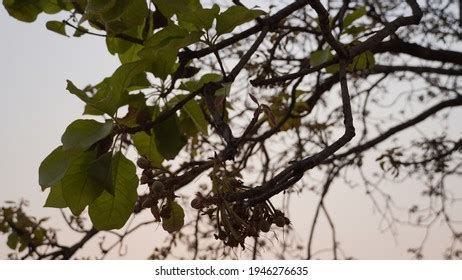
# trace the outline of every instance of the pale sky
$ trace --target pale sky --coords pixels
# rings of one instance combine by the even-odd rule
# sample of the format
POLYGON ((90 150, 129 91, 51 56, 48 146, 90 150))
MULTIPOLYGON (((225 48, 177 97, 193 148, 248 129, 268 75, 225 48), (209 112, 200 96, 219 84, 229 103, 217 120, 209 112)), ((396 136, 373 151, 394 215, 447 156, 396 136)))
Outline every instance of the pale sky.
MULTIPOLYGON (((5 200, 18 200, 25 197, 31 204, 27 211, 38 217, 48 216, 53 218, 48 222, 56 228, 63 228, 63 222, 59 210, 42 208, 47 194, 42 193, 38 184, 38 167, 43 158, 60 143, 60 137, 67 125, 82 115, 83 103, 65 90, 65 80, 69 79, 79 86, 97 82, 104 77, 111 75, 118 65, 118 60, 107 52, 104 39, 98 37, 66 38, 46 30, 45 25, 46 20, 63 18, 58 15, 41 15, 37 21, 31 24, 20 22, 10 17, 1 6, 0 11, 0 39, 0 68, 1 96, 5 105, 0 112, 0 118, 3 122, 0 142, 3 152, 0 162, 0 177, 3 183, 0 187, 0 204, 5 200)), ((417 231, 411 228, 401 227, 397 243, 389 233, 381 233, 379 229, 380 217, 377 213, 372 214, 372 205, 364 195, 364 189, 359 187, 354 189, 340 185, 335 185, 336 190, 326 199, 337 225, 337 234, 343 248, 348 254, 360 259, 396 259, 411 257, 405 252, 408 247, 417 246, 423 236, 423 231, 417 231)), ((309 193, 305 193, 299 197, 293 199, 294 205, 292 211, 294 222, 301 238, 306 238, 309 222, 313 215, 317 197, 309 193)), ((162 240, 164 234, 161 228, 149 227, 131 239, 129 253, 125 258, 147 258, 155 240, 162 240)), ((438 227, 432 232, 426 258, 441 258, 443 250, 448 243, 448 233, 445 228, 438 227)), ((324 222, 315 240, 316 248, 330 247, 330 233, 324 222)), ((410 186, 403 190, 394 185, 389 187, 405 199, 413 199, 420 191, 418 186, 410 186)), ((0 258, 6 258, 5 236, 0 236, 0 258)), ((86 247, 80 255, 91 252, 93 244, 86 247)), ((72 240, 76 236, 70 235, 62 238, 72 240)))

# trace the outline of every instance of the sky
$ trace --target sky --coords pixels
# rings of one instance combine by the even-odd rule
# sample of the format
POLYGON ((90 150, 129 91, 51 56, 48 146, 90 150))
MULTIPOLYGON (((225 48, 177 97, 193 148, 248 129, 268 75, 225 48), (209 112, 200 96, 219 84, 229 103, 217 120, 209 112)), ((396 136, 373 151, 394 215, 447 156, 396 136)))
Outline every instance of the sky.
MULTIPOLYGON (((31 202, 27 212, 39 217, 51 217, 49 224, 56 228, 65 228, 59 211, 43 207, 47 193, 41 192, 38 182, 38 168, 40 163, 47 154, 60 144, 60 138, 67 125, 80 117, 83 110, 83 103, 65 90, 67 78, 81 87, 111 75, 118 65, 118 60, 107 52, 104 39, 98 37, 66 38, 45 29, 46 20, 63 18, 58 15, 51 16, 41 15, 37 21, 32 24, 20 22, 10 17, 1 6, 0 11, 0 69, 1 95, 4 106, 0 112, 2 123, 0 142, 3 152, 0 161, 0 177, 2 181, 0 188, 0 203, 5 200, 17 201, 23 197, 31 202)), ((336 222, 338 236, 342 243, 342 247, 348 254, 361 259, 395 259, 410 258, 405 249, 419 244, 424 232, 406 227, 401 227, 397 241, 388 233, 380 232, 380 215, 374 211, 370 201, 365 197, 363 188, 352 188, 340 184, 335 186, 336 190, 327 199, 336 222)), ((160 242, 165 236, 161 229, 152 225, 128 240, 129 252, 124 258, 146 258, 156 242, 160 242), (143 240, 148 240, 149 247, 143 240)), ((302 239, 306 237, 317 199, 313 194, 304 193, 294 197, 292 209, 293 221, 302 239)), ((448 242, 448 233, 444 227, 436 227, 430 238, 426 254, 427 258, 441 258, 443 250, 448 242)), ((315 240, 317 249, 330 245, 330 233, 323 219, 315 240)), ((389 190, 402 196, 406 200, 419 191, 419 186, 409 186, 404 189, 398 186, 390 186, 389 190)), ((0 236, 0 259, 6 257, 7 253, 4 236, 0 236)), ((76 240, 76 235, 62 231, 63 240, 69 241, 76 240)), ((95 248, 96 242, 87 245, 79 255, 83 256, 95 248)))

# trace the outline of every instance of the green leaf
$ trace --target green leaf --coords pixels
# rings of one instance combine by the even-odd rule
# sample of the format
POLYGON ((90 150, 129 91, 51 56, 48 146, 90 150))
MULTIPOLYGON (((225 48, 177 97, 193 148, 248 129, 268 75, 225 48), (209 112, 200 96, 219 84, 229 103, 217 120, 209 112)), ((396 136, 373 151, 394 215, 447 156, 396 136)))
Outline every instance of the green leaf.
POLYGON ((170 24, 158 32, 157 32, 145 43, 145 47, 138 52, 138 56, 146 60, 146 59, 151 61, 151 66, 150 71, 158 78, 164 79, 175 70, 174 67, 179 49, 199 41, 203 33, 201 32, 191 32, 174 24, 170 24))
POLYGON ((23 239, 19 239, 20 243, 20 245, 18 249, 19 252, 21 252, 25 250, 28 246, 27 242, 24 242, 23 239))
POLYGON ((152 58, 158 49, 174 49, 177 51, 182 48, 191 44, 199 41, 201 36, 203 35, 203 32, 196 31, 190 32, 186 29, 172 23, 171 22, 168 26, 155 33, 152 37, 149 38, 145 44, 146 48, 139 53, 140 57, 147 58, 152 58))
POLYGON ((144 24, 145 20, 145 18, 149 15, 149 11, 145 0, 130 0, 128 5, 124 11, 120 19, 123 24, 127 29, 130 28, 144 24))
POLYGON ((152 66, 150 70, 155 76, 163 80, 165 80, 169 74, 173 73, 177 54, 177 50, 170 48, 163 48, 156 51, 152 58, 153 62, 152 66))
POLYGON ((111 194, 114 194, 114 189, 115 187, 112 181, 111 169, 112 159, 112 152, 107 152, 98 158, 97 160, 90 164, 88 171, 90 177, 94 180, 105 190, 111 194))
POLYGON ((138 179, 136 173, 136 166, 121 153, 119 152, 112 158, 112 179, 115 184, 115 191, 114 195, 105 192, 90 204, 89 209, 90 218, 96 229, 103 230, 118 229, 124 225, 133 212, 137 198, 137 193, 138 179))
POLYGON ((101 14, 109 10, 116 4, 116 0, 87 0, 86 11, 90 14, 101 14))
POLYGON ((164 121, 158 125, 154 127, 155 140, 157 149, 164 158, 169 160, 174 159, 186 143, 187 141, 184 135, 182 135, 178 122, 178 118, 175 114, 164 121))
POLYGON ((313 67, 315 67, 324 63, 330 60, 332 56, 329 48, 324 50, 321 50, 313 52, 310 55, 310 65, 313 67))
POLYGON ((218 96, 229 96, 229 94, 231 89, 232 83, 231 83, 227 82, 229 83, 223 83, 221 88, 216 91, 215 94, 216 98, 218 96))
POLYGON ((88 29, 80 25, 79 25, 77 29, 75 31, 73 35, 75 37, 80 37, 86 34, 87 34, 88 30, 88 29))
POLYGON ((167 219, 163 219, 162 224, 163 229, 170 233, 172 233, 176 231, 178 231, 183 227, 184 223, 184 216, 185 216, 183 208, 176 202, 172 201, 169 206, 171 210, 171 214, 169 218, 167 219))
POLYGON ((96 159, 96 153, 93 151, 82 153, 79 157, 72 161, 66 173, 61 181, 64 200, 74 215, 79 215, 85 208, 88 205, 101 195, 104 190, 97 181, 92 178, 89 173, 89 167, 96 159))
POLYGON ((179 117, 181 130, 188 138, 191 137, 196 137, 199 132, 199 131, 193 120, 186 113, 182 112, 180 115, 180 119, 179 117))
POLYGON ((217 22, 216 27, 217 35, 219 35, 232 32, 236 27, 247 22, 252 20, 266 13, 261 10, 251 10, 246 8, 242 6, 232 6, 224 12, 217 16, 217 22))
POLYGON ((98 114, 98 112, 106 113, 110 115, 114 114, 117 108, 116 102, 104 102, 104 98, 105 99, 109 93, 108 87, 109 79, 105 79, 101 85, 98 91, 94 96, 90 97, 83 91, 77 88, 71 81, 67 80, 67 89, 70 93, 75 95, 79 98, 86 103, 86 105, 89 109, 86 108, 85 111, 86 113, 88 110, 88 114, 98 114))
POLYGON ((364 6, 362 6, 357 8, 352 12, 347 14, 344 19, 343 22, 343 26, 344 28, 347 27, 353 23, 353 22, 362 17, 366 14, 366 7, 364 6))
POLYGON ((126 90, 130 85, 133 78, 147 69, 152 65, 152 61, 146 60, 137 61, 121 65, 114 73, 111 78, 104 80, 99 86, 98 92, 96 93, 94 97, 90 97, 83 91, 77 88, 72 82, 68 80, 67 88, 69 92, 79 97, 84 102, 98 110, 106 113, 112 116, 121 105, 121 103, 127 94, 126 90))
MULTIPOLYGON (((198 103, 193 99, 192 99, 185 104, 182 109, 192 120, 199 131, 206 135, 208 134, 208 130, 207 128, 208 124, 198 103)), ((180 102, 184 97, 185 99, 185 95, 179 95, 175 97, 175 101, 180 102)))
POLYGON ((46 28, 49 30, 65 36, 68 37, 66 33, 65 26, 65 25, 63 22, 59 21, 48 21, 46 24, 46 28))
MULTIPOLYGON (((57 3, 59 7, 63 10, 70 11, 74 9, 74 6, 70 1, 66 0, 56 0, 57 3)), ((85 0, 79 0, 76 2, 81 3, 85 0)), ((43 0, 46 1, 50 1, 48 0, 43 0)), ((53 0, 51 1, 56 1, 54 0, 53 0)))
POLYGON ((370 51, 366 51, 365 54, 366 54, 366 58, 368 63, 368 69, 370 69, 375 66, 375 61, 374 54, 370 51))
POLYGON ((27 22, 31 22, 35 21, 37 17, 42 11, 42 10, 39 4, 36 0, 3 0, 3 4, 10 16, 11 16, 21 21, 27 22))
POLYGON ((61 182, 58 182, 58 183, 50 188, 50 193, 49 193, 46 201, 44 207, 57 208, 66 208, 67 204, 65 200, 64 200, 61 182))
POLYGON ((143 47, 142 45, 134 44, 128 49, 128 50, 122 53, 119 53, 119 60, 120 60, 122 64, 126 64, 132 62, 140 60, 140 56, 139 58, 138 53, 143 47))
POLYGON ((112 37, 108 36, 107 38, 106 36, 106 42, 107 48, 110 53, 114 55, 114 54, 123 53, 129 50, 133 45, 132 43, 125 40, 114 37, 112 37))
POLYGON ((125 11, 127 7, 130 3, 132 1, 122 0, 116 0, 116 3, 109 9, 103 13, 102 13, 101 17, 103 21, 108 22, 116 20, 120 18, 125 11))
POLYGON ((179 88, 185 90, 192 92, 194 92, 200 89, 206 84, 212 82, 217 82, 221 80, 222 76, 218 74, 214 73, 204 74, 200 79, 201 80, 192 80, 182 83, 179 88))
POLYGON ((152 165, 156 167, 160 167, 163 161, 163 157, 159 152, 157 148, 155 139, 155 135, 150 136, 144 132, 139 132, 131 136, 135 147, 140 155, 144 156, 149 159, 152 165))
POLYGON ((143 125, 152 120, 153 116, 153 108, 149 106, 146 106, 146 100, 144 94, 141 93, 137 94, 129 95, 127 100, 128 110, 127 114, 122 118, 117 118, 116 121, 118 123, 129 127, 133 127, 137 125, 143 125))
POLYGON ((15 250, 19 242, 19 236, 14 232, 12 232, 8 237, 7 241, 7 245, 10 249, 15 250))
POLYGON ((348 70, 352 71, 359 70, 363 70, 372 68, 375 64, 374 54, 370 51, 366 51, 362 53, 353 58, 353 59, 352 63, 348 65, 348 70))
POLYGON ((70 93, 75 95, 81 99, 83 101, 88 104, 92 104, 93 103, 92 98, 88 96, 85 92, 79 89, 69 80, 67 80, 67 88, 66 88, 70 93))
POLYGON ((361 33, 367 30, 367 26, 363 25, 357 26, 353 25, 346 28, 342 31, 342 33, 349 34, 353 36, 356 36, 361 33))
POLYGON ((88 104, 85 104, 83 114, 86 115, 90 115, 101 116, 105 114, 105 113, 99 110, 88 104))
POLYGON ((64 151, 61 145, 54 150, 44 159, 40 165, 39 170, 39 184, 43 190, 56 184, 62 179, 68 168, 72 159, 77 154, 68 151, 64 151))
MULTIPOLYGON (((106 39, 106 44, 108 49, 111 54, 118 54, 120 61, 124 64, 131 62, 134 62, 140 60, 138 53, 144 46, 136 43, 130 42, 126 40, 108 36, 106 39)), ((143 26, 139 26, 126 31, 124 33, 130 36, 137 38, 141 38, 144 30, 143 26)))
POLYGON ((339 64, 335 64, 331 65, 325 68, 327 73, 334 74, 338 72, 339 70, 339 64))
POLYGON ((63 5, 62 0, 38 0, 40 8, 46 13, 49 14, 55 14, 59 12, 64 9, 66 9, 66 5, 63 5))
POLYGON ((65 10, 70 7, 61 2, 64 0, 3 0, 3 4, 6 9, 11 16, 19 20, 27 22, 31 22, 35 21, 38 15, 43 12, 50 14, 54 14, 64 9, 65 10))
POLYGON ((161 12, 162 14, 168 18, 170 18, 175 14, 179 12, 186 11, 191 11, 202 7, 199 0, 154 0, 154 2, 161 12))
POLYGON ((92 120, 76 120, 68 126, 62 136, 61 140, 63 144, 63 150, 81 151, 85 151, 98 141, 106 137, 111 133, 113 125, 112 121, 108 121, 104 123, 102 123, 92 120))
POLYGON ((169 25, 155 33, 154 35, 145 42, 145 46, 155 48, 153 49, 165 47, 166 44, 173 40, 177 39, 181 39, 187 37, 189 34, 188 30, 184 29, 179 26, 172 23, 169 24, 169 25))
POLYGON ((207 30, 211 28, 214 20, 220 12, 220 7, 215 3, 211 9, 205 9, 201 8, 194 10, 189 10, 178 13, 178 19, 181 25, 188 29, 192 31, 197 30, 195 31, 202 30, 207 30), (189 23, 193 28, 187 28, 189 23))
POLYGON ((112 109, 110 112, 115 112, 120 105, 124 97, 124 93, 126 93, 126 90, 131 84, 132 79, 138 75, 146 70, 151 64, 151 62, 146 60, 141 60, 125 64, 124 64, 117 69, 110 79, 109 82, 107 91, 108 91, 107 97, 98 103, 106 104, 108 105, 103 107, 109 107, 112 109))

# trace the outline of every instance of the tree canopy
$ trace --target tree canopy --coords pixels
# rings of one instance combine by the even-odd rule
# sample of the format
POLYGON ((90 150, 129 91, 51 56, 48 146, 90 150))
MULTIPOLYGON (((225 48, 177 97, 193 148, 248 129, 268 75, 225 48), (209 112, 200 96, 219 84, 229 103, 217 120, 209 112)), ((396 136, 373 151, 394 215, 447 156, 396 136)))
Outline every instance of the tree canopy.
MULTIPOLYGON (((44 206, 69 210, 65 216, 70 228, 83 235, 76 244, 66 245, 59 242, 57 232, 46 224, 46 220, 27 215, 23 203, 5 205, 0 211, 0 231, 7 236, 12 258, 69 259, 92 238, 125 227, 113 245, 101 244, 99 257, 103 257, 141 226, 159 223, 170 237, 154 251, 150 258, 168 258, 177 246, 187 246, 192 254, 184 258, 233 257, 230 252, 242 248, 256 259, 263 247, 281 257, 314 258, 313 245, 316 226, 322 216, 328 220, 332 236, 331 258, 345 258, 325 199, 336 182, 363 187, 390 230, 401 224, 414 225, 428 232, 437 221, 444 222, 454 240, 443 253, 445 258, 461 258, 462 232, 454 205, 460 202, 462 193, 452 190, 452 179, 460 180, 462 143, 460 124, 452 124, 451 109, 462 105, 461 87, 462 63, 459 16, 454 1, 429 1, 309 0, 277 1, 272 5, 254 6, 236 1, 164 0, 39 0, 2 0, 9 15, 22 22, 34 22, 42 13, 50 18, 45 28, 67 37, 96 36, 106 43, 108 52, 119 57, 120 65, 111 76, 94 85, 82 85, 67 81, 68 97, 82 100, 84 117, 69 124, 61 138, 62 145, 51 151, 38 168, 40 189, 49 193, 44 206), (306 245, 298 242, 287 210, 291 200, 277 206, 270 200, 293 195, 299 192, 312 192, 319 196, 309 231, 306 245), (403 210, 393 203, 393 196, 383 188, 384 184, 406 182, 410 180, 419 181, 426 204, 413 203, 403 210), (127 226, 128 219, 145 211, 152 211, 152 221, 127 226), (431 132, 415 133, 415 127, 424 122, 436 122, 431 132), (196 213, 193 221, 185 220, 185 211, 196 213), (202 173, 208 175, 203 184, 195 182, 202 173), (185 189, 194 194, 186 198, 185 189), (282 248, 271 243, 284 242, 282 248)), ((418 258, 423 257, 424 239, 421 246, 408 251, 418 258)))

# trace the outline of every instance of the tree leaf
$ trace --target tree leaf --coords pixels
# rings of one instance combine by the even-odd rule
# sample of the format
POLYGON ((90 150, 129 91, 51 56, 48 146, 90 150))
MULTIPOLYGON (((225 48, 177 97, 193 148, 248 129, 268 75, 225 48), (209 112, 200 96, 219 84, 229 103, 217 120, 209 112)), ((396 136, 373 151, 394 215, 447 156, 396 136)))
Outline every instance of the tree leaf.
POLYGON ((74 215, 79 215, 85 208, 88 205, 92 202, 99 196, 100 196, 104 189, 98 184, 98 182, 91 177, 88 171, 89 167, 96 159, 96 153, 92 151, 82 153, 79 157, 72 161, 66 173, 61 181, 64 200, 74 215))
POLYGON ((122 21, 130 27, 133 26, 143 25, 145 21, 145 17, 149 15, 149 11, 146 0, 131 0, 129 5, 122 16, 122 21))
POLYGON ((3 0, 3 4, 10 16, 11 16, 21 21, 27 22, 31 22, 35 21, 37 17, 42 11, 39 2, 35 0, 3 0))
POLYGON ((196 137, 199 132, 194 122, 188 114, 184 113, 184 111, 180 114, 179 121, 180 119, 179 125, 180 123, 181 130, 188 138, 191 137, 196 137))
POLYGON ((367 30, 367 26, 363 25, 355 26, 356 25, 351 25, 343 30, 342 33, 349 34, 355 37, 359 34, 367 30))
POLYGON ((170 18, 175 14, 179 12, 186 11, 190 10, 189 11, 197 9, 202 7, 199 0, 154 0, 154 2, 163 15, 167 17, 168 18, 170 18))
POLYGON ((368 69, 370 69, 375 66, 375 61, 374 54, 370 51, 366 51, 365 53, 368 65, 368 69))
MULTIPOLYGON (((169 24, 169 25, 164 28, 163 28, 157 32, 145 42, 145 46, 148 48, 158 49, 164 47, 168 43, 173 40, 178 39, 182 39, 188 36, 189 34, 188 30, 185 29, 179 26, 172 23, 169 24)), ((144 55, 141 52, 140 55, 144 55)), ((141 56, 144 57, 146 56, 141 56)))
POLYGON ((315 67, 324 63, 330 60, 332 56, 329 48, 324 50, 321 50, 313 52, 310 55, 310 65, 313 67, 315 67))
POLYGON ((139 58, 138 53, 143 47, 143 46, 135 44, 133 44, 127 51, 118 54, 120 60, 122 64, 125 64, 140 60, 140 56, 139 58))
POLYGON ((184 223, 184 216, 185 216, 183 208, 176 202, 172 201, 169 206, 171 210, 171 214, 169 218, 167 219, 163 219, 162 224, 163 229, 170 233, 172 233, 176 231, 178 231, 183 227, 184 223))
POLYGON ((242 6, 232 6, 224 12, 217 16, 217 22, 216 27, 217 35, 219 35, 232 32, 236 27, 247 22, 252 20, 266 13, 261 10, 254 10, 248 9, 242 6))
POLYGON ((150 70, 157 78, 164 79, 175 70, 174 67, 179 49, 199 41, 203 33, 204 32, 191 32, 174 24, 169 24, 169 25, 153 35, 145 44, 145 48, 142 49, 137 53, 140 58, 151 61, 151 66, 150 70))
POLYGON ((331 65, 325 68, 327 73, 334 74, 338 72, 339 70, 339 64, 335 64, 331 65))
POLYGON ((146 99, 144 94, 140 93, 136 94, 129 95, 127 100, 128 110, 125 116, 121 118, 117 118, 116 123, 131 127, 138 125, 143 125, 152 120, 153 118, 153 106, 146 106, 146 99))
POLYGON ((54 150, 44 159, 40 165, 39 170, 39 184, 43 190, 56 184, 62 179, 68 168, 72 159, 77 154, 68 151, 64 151, 61 145, 54 150))
POLYGON ((150 136, 144 132, 139 132, 131 136, 135 147, 140 155, 144 156, 149 159, 152 165, 156 167, 160 167, 163 161, 163 157, 159 152, 157 148, 155 139, 155 135, 150 136))
POLYGON ((85 92, 76 87, 70 80, 67 80, 67 85, 66 89, 72 94, 76 95, 78 97, 83 101, 88 104, 93 105, 92 102, 93 104, 92 98, 88 96, 85 92))
POLYGON ((215 96, 222 96, 226 97, 229 96, 231 89, 232 83, 228 82, 229 83, 222 83, 222 87, 215 92, 215 96))
MULTIPOLYGON (((114 55, 119 53, 123 53, 129 50, 133 45, 132 43, 122 39, 108 36, 107 38, 106 36, 106 45, 109 52, 114 55)), ((130 34, 128 35, 132 35, 134 34, 130 34)))
MULTIPOLYGON (((106 113, 110 115, 113 115, 117 109, 120 95, 115 102, 106 97, 110 94, 109 87, 110 80, 106 78, 103 82, 98 85, 98 92, 94 96, 90 97, 83 91, 77 88, 71 81, 67 80, 67 89, 70 93, 75 95, 85 102, 87 107, 91 107, 91 111, 94 115, 98 112, 106 113), (108 101, 104 101, 106 98, 108 101)), ((86 109, 85 111, 90 111, 86 109)))
POLYGON ((111 169, 112 159, 112 152, 107 152, 101 156, 92 163, 90 165, 88 171, 90 177, 94 180, 105 190, 111 194, 115 194, 114 193, 115 186, 112 181, 112 173, 111 169))
POLYGON ((108 22, 116 20, 120 18, 126 10, 131 1, 123 0, 116 0, 115 4, 109 9, 106 11, 102 13, 101 17, 103 21, 108 22))
POLYGON ((88 115, 103 116, 105 113, 97 109, 91 105, 87 104, 85 104, 84 108, 83 115, 88 115))
POLYGON ((182 83, 179 88, 185 90, 192 92, 194 92, 200 89, 206 84, 212 82, 216 82, 220 81, 223 77, 219 74, 213 73, 209 73, 204 75, 199 79, 201 80, 192 80, 182 83))
POLYGON ((144 60, 141 60, 125 64, 124 64, 117 69, 112 76, 109 81, 109 91, 106 99, 99 102, 104 102, 113 108, 114 108, 114 113, 120 105, 123 98, 123 94, 126 90, 131 84, 132 79, 141 73, 147 70, 151 64, 151 61, 144 60))
POLYGON ((190 30, 190 31, 209 30, 212 26, 214 20, 220 12, 220 7, 215 3, 212 8, 208 9, 199 8, 194 10, 189 10, 178 13, 178 19, 181 25, 190 30), (188 28, 188 24, 184 23, 188 23, 194 28, 188 28))
POLYGON ((75 151, 84 151, 100 140, 106 137, 111 133, 113 125, 112 121, 108 121, 104 123, 102 123, 92 120, 76 120, 67 127, 61 139, 63 146, 64 151, 70 150, 75 151))
POLYGON ((66 9, 66 5, 63 5, 62 0, 39 0, 35 2, 39 2, 38 4, 43 11, 48 14, 55 14, 59 12, 64 9, 66 9))
POLYGON ((10 249, 15 250, 19 242, 19 236, 15 233, 17 232, 11 232, 13 233, 9 234, 7 241, 7 245, 10 249))
POLYGON ((178 122, 178 118, 175 114, 158 125, 154 127, 155 140, 157 148, 160 153, 164 158, 169 160, 174 159, 186 143, 187 141, 185 136, 181 134, 180 128, 178 122))
POLYGON ((57 208, 66 208, 67 204, 63 196, 62 186, 61 182, 58 182, 57 184, 51 187, 46 201, 44 207, 57 208))
MULTIPOLYGON (((205 135, 208 135, 208 122, 207 122, 199 105, 196 100, 193 99, 189 101, 182 107, 182 111, 186 113, 192 120, 197 129, 205 135)), ((177 102, 179 102, 186 97, 184 96, 186 95, 179 95, 174 98, 177 102)))
POLYGON ((119 152, 112 158, 112 179, 115 184, 115 191, 113 196, 106 191, 89 205, 89 214, 94 227, 100 230, 120 229, 126 222, 133 212, 137 198, 137 193, 138 179, 136 173, 136 166, 121 153, 119 152))
POLYGON ((43 12, 50 14, 55 14, 62 10, 69 10, 69 6, 61 2, 64 0, 4 0, 3 4, 6 9, 11 16, 19 20, 27 22, 31 22, 35 21, 38 15, 43 12))
POLYGON ((343 26, 344 28, 349 26, 350 25, 356 20, 360 18, 365 15, 367 11, 365 6, 361 6, 357 8, 352 12, 347 14, 344 19, 343 22, 343 26))
POLYGON ((77 29, 75 31, 73 35, 75 37, 80 37, 84 35, 85 34, 87 34, 88 30, 88 29, 80 25, 79 25, 77 29))
POLYGON ((114 73, 111 78, 105 80, 99 84, 98 91, 93 97, 89 97, 85 92, 77 88, 71 81, 67 80, 67 90, 71 93, 79 97, 84 102, 98 110, 106 113, 112 116, 122 104, 121 104, 127 94, 126 90, 130 85, 133 78, 139 74, 147 70, 151 65, 153 61, 145 60, 137 61, 121 65, 114 73))
POLYGON ((87 0, 86 11, 90 14, 102 14, 107 11, 111 9, 116 3, 116 0, 87 0))
POLYGON ((372 52, 370 51, 366 51, 354 57, 352 63, 348 65, 348 70, 352 71, 359 70, 363 70, 372 68, 375 64, 375 60, 372 52))
POLYGON ((152 66, 150 70, 155 76, 163 80, 165 80, 169 74, 170 74, 174 71, 174 67, 177 56, 178 51, 173 48, 161 48, 163 49, 158 49, 152 57, 153 61, 152 66))
POLYGON ((65 26, 65 25, 63 22, 59 21, 48 21, 46 24, 46 28, 49 30, 65 36, 68 37, 66 33, 65 26))

